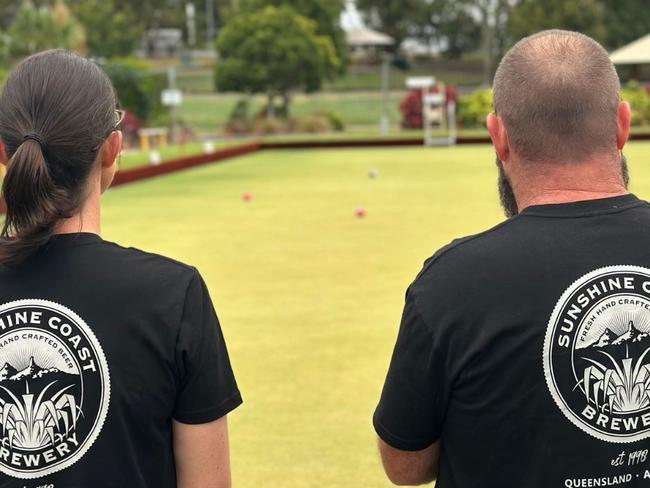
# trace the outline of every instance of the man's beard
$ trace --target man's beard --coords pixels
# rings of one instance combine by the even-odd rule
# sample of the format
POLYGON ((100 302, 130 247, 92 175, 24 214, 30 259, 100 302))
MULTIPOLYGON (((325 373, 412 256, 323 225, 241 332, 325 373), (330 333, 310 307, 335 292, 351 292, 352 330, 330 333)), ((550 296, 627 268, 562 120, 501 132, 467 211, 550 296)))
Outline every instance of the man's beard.
MULTIPOLYGON (((509 179, 505 172, 502 162, 497 155, 496 161, 498 172, 498 187, 500 203, 507 218, 509 218, 518 215, 519 211, 516 199, 509 179)), ((622 176, 625 188, 627 189, 629 184, 629 169, 625 155, 621 152, 621 166, 622 176)))
POLYGON ((622 152, 621 155, 621 163, 622 175, 625 187, 625 189, 628 189, 630 177, 629 174, 629 170, 626 157, 622 152))
POLYGON ((503 163, 497 155, 496 161, 498 172, 498 187, 500 202, 503 210, 507 218, 511 218, 519 213, 518 207, 511 183, 510 183, 509 179, 504 170, 503 163))

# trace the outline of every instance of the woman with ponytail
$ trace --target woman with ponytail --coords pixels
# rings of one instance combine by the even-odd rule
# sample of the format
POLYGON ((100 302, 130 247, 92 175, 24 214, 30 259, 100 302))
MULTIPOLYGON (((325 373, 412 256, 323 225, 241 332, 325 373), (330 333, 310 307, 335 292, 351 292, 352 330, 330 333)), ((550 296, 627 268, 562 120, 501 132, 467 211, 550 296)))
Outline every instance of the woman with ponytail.
POLYGON ((134 487, 149 488, 211 488, 231 486, 226 415, 242 402, 230 365, 224 340, 206 286, 196 269, 170 259, 104 241, 100 236, 100 197, 112 182, 123 139, 119 127, 122 118, 110 80, 96 64, 72 53, 53 49, 27 58, 11 72, 0 94, 0 161, 7 166, 2 188, 7 211, 0 239, 0 487, 49 486, 56 488, 134 487))

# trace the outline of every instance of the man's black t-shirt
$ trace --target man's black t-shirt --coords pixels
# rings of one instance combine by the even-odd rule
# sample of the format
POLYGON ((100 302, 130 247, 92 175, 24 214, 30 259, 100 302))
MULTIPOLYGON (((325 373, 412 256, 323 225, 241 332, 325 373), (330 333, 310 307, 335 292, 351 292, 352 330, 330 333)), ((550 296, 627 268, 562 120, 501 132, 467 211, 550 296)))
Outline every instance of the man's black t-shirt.
POLYGON ((378 435, 394 448, 416 451, 440 440, 440 462, 437 488, 505 487, 558 488, 615 486, 628 487, 650 486, 650 224, 650 205, 630 195, 605 199, 532 207, 488 232, 453 242, 430 258, 406 294, 406 304, 395 350, 374 422, 378 435))
POLYGON ((120 487, 172 488, 176 486, 172 436, 172 419, 189 424, 203 423, 218 419, 242 403, 220 328, 205 284, 195 269, 169 259, 109 243, 91 233, 56 235, 37 255, 15 268, 0 267, 0 487, 46 487, 61 488, 120 487))

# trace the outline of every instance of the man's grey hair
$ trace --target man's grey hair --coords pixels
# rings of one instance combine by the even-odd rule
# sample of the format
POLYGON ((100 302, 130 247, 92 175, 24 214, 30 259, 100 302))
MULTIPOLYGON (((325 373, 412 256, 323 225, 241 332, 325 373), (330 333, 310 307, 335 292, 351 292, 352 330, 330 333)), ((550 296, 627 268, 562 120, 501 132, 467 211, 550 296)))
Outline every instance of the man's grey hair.
POLYGON ((606 50, 594 40, 580 33, 560 30, 547 30, 521 40, 504 56, 497 70, 493 84, 494 108, 505 124, 511 149, 524 161, 539 162, 578 162, 588 160, 593 154, 616 153, 616 125, 620 86, 619 78, 606 50))

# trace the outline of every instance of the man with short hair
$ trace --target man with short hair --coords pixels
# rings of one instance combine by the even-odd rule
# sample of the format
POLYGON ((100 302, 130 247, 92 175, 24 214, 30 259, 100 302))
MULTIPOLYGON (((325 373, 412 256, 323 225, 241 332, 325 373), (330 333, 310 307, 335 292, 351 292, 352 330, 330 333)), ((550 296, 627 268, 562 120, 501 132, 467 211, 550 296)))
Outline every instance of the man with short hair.
POLYGON ((505 55, 497 71, 493 86, 495 111, 486 122, 497 156, 501 200, 509 220, 483 233, 455 241, 430 258, 407 292, 402 323, 374 423, 387 476, 396 484, 415 485, 437 480, 437 488, 497 487, 534 488, 613 486, 635 487, 650 486, 650 221, 650 205, 627 192, 627 167, 621 151, 630 132, 630 106, 619 100, 619 79, 606 51, 592 39, 574 32, 551 30, 521 40, 505 55))

